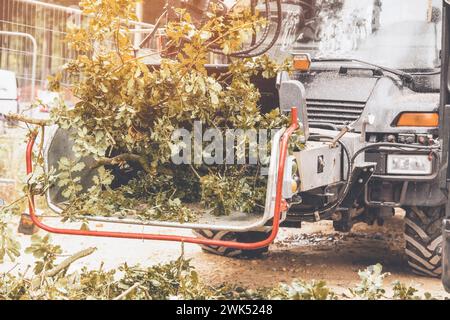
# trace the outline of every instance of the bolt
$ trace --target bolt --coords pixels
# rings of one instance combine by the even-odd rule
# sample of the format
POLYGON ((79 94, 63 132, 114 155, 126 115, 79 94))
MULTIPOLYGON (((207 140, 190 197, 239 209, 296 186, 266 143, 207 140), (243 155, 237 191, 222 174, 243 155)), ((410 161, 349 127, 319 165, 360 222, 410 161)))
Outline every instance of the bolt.
POLYGON ((393 142, 397 141, 396 140, 396 137, 393 135, 388 135, 387 137, 387 141, 392 143, 393 142))
POLYGON ((409 136, 406 138, 406 142, 407 144, 411 144, 415 142, 415 136, 409 136))
POLYGON ((419 136, 418 138, 418 142, 421 144, 426 144, 426 137, 424 136, 419 136))

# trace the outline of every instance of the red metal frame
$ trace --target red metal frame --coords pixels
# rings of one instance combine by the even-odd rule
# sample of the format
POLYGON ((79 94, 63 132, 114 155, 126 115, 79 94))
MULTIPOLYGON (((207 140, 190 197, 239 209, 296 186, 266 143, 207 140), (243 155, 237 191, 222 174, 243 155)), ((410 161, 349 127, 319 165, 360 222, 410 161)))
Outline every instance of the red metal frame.
MULTIPOLYGON (((35 213, 35 204, 33 195, 29 200, 29 214, 34 224, 40 228, 51 233, 72 235, 104 237, 138 239, 185 242, 206 245, 229 247, 238 249, 247 250, 262 248, 271 244, 276 237, 279 230, 280 216, 285 203, 284 199, 282 199, 282 193, 284 169, 287 155, 288 145, 289 138, 298 127, 298 121, 297 108, 293 107, 291 111, 291 126, 286 130, 281 139, 280 150, 276 189, 276 193, 272 232, 268 238, 262 241, 251 243, 243 243, 230 241, 214 240, 195 237, 187 237, 172 235, 166 235, 139 233, 133 233, 106 231, 84 230, 57 228, 49 226, 40 221, 35 213)), ((26 166, 27 174, 32 173, 32 149, 37 135, 33 134, 28 141, 26 153, 26 166)))

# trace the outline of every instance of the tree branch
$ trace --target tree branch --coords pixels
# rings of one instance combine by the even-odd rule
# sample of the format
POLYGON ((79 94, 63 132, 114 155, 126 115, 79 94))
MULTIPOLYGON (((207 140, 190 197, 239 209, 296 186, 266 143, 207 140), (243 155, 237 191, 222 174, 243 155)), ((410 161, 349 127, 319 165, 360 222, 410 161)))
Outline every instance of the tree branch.
POLYGON ((48 277, 53 277, 55 276, 62 271, 66 269, 74 262, 93 253, 96 249, 97 248, 92 247, 87 249, 80 251, 61 262, 61 263, 52 269, 42 274, 35 278, 31 281, 31 286, 32 290, 36 290, 40 288, 42 284, 44 279, 48 277))
POLYGON ((78 252, 70 257, 61 262, 61 263, 54 268, 46 272, 45 276, 48 277, 52 277, 57 275, 58 273, 67 268, 74 262, 93 253, 96 249, 95 247, 91 247, 78 252))
POLYGON ((45 119, 40 119, 32 118, 24 115, 11 113, 7 115, 6 114, 5 118, 11 121, 17 121, 26 123, 34 125, 44 126, 48 126, 52 125, 52 121, 45 119))
POLYGON ((118 296, 113 299, 114 300, 120 300, 124 299, 127 295, 137 288, 140 284, 138 281, 137 283, 136 283, 129 288, 123 292, 118 296))
POLYGON ((145 157, 138 155, 129 153, 125 153, 119 155, 112 158, 101 158, 97 160, 97 164, 98 166, 105 165, 115 165, 119 164, 123 162, 134 162, 139 163, 146 172, 149 173, 151 172, 151 169, 145 157))

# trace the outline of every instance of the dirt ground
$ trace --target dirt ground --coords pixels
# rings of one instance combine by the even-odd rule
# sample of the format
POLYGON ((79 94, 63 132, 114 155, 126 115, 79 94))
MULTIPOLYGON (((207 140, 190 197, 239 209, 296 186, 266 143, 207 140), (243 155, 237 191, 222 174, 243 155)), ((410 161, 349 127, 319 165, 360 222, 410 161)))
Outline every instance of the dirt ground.
MULTIPOLYGON (((185 257, 191 259, 203 281, 210 284, 231 283, 251 287, 274 286, 281 282, 289 282, 294 279, 311 280, 324 280, 335 292, 349 295, 348 288, 354 287, 359 281, 357 271, 380 262, 384 267, 384 271, 392 274, 384 280, 388 295, 393 281, 399 280, 418 289, 420 294, 428 292, 437 298, 450 298, 443 289, 440 280, 416 276, 409 271, 405 263, 403 252, 404 241, 402 233, 403 225, 402 211, 399 211, 394 218, 387 221, 384 227, 370 227, 358 224, 350 234, 335 233, 330 222, 325 221, 313 224, 304 224, 303 229, 282 229, 276 241, 271 247, 268 256, 262 259, 250 260, 242 260, 220 257, 204 253, 197 245, 186 244, 184 249, 185 257)), ((83 237, 74 236, 52 235, 53 242, 61 245, 64 256, 69 255, 88 247, 97 247, 96 252, 71 266, 72 270, 83 267, 96 268, 103 262, 106 269, 114 268, 125 262, 131 265, 136 264, 147 266, 172 260, 178 258, 181 252, 180 243, 83 237)), ((180 233, 170 229, 130 226, 100 223, 91 223, 90 228, 139 232, 180 233)), ((0 266, 0 272, 11 270, 15 272, 24 271, 33 261, 32 256, 24 254, 14 263, 6 263, 0 266)), ((30 244, 30 237, 19 234, 18 238, 24 248, 30 244)), ((57 226, 62 226, 58 218, 44 218, 45 223, 57 226)), ((73 223, 63 225, 67 227, 80 227, 73 223)), ((183 235, 191 235, 190 230, 183 230, 183 235)))

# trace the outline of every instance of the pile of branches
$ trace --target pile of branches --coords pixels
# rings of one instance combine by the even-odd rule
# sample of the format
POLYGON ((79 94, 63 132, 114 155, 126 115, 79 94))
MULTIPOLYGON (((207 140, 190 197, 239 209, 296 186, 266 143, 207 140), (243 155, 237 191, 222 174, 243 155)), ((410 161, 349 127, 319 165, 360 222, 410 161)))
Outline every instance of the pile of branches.
MULTIPOLYGON (((77 57, 66 64, 60 73, 49 79, 51 90, 69 90, 77 100, 74 106, 68 107, 64 103, 53 109, 49 121, 35 120, 17 116, 12 118, 34 124, 39 128, 54 124, 70 132, 76 160, 86 156, 95 158, 99 173, 94 177, 90 190, 81 187, 79 173, 86 167, 82 161, 62 158, 52 177, 47 171, 47 177, 37 179, 48 184, 57 184, 69 204, 64 211, 66 218, 81 214, 134 215, 148 219, 173 220, 183 222, 196 220, 199 211, 185 204, 201 203, 204 210, 217 215, 226 215, 234 211, 261 213, 264 207, 266 180, 260 173, 262 165, 188 164, 174 165, 170 156, 179 150, 171 138, 176 129, 182 128, 192 132, 195 121, 201 121, 204 128, 233 129, 274 129, 286 125, 287 119, 276 110, 263 115, 259 107, 260 94, 252 81, 253 76, 275 77, 278 72, 290 69, 290 62, 276 64, 266 56, 249 59, 231 59, 227 72, 212 75, 205 68, 211 48, 219 48, 225 55, 239 48, 268 22, 247 10, 230 11, 226 16, 220 15, 212 3, 208 16, 208 21, 199 26, 193 23, 189 14, 182 10, 177 10, 178 18, 166 26, 167 42, 164 51, 147 54, 165 56, 157 66, 143 64, 144 56, 136 56, 130 37, 129 22, 136 19, 134 11, 136 0, 106 1, 85 0, 80 3, 83 12, 93 16, 88 25, 71 30, 67 40, 77 57), (126 176, 126 182, 117 182, 116 175, 126 176)), ((41 149, 37 154, 37 164, 42 164, 41 149)), ((239 154, 236 146, 236 157, 246 157, 239 154)))
MULTIPOLYGON (((96 270, 84 267, 77 271, 68 272, 73 263, 93 253, 96 248, 90 248, 80 251, 58 263, 56 261, 63 249, 58 245, 52 244, 48 235, 43 237, 33 236, 31 245, 24 251, 35 256, 34 269, 28 268, 22 272, 14 272, 14 267, 6 273, 0 274, 0 300, 51 300, 79 300, 90 299, 113 300, 132 299, 136 300, 195 299, 230 299, 253 300, 267 299, 282 300, 321 300, 358 299, 370 300, 387 299, 414 300, 421 299, 433 299, 429 292, 420 297, 417 289, 397 281, 391 285, 392 296, 386 294, 383 281, 389 274, 382 272, 382 266, 377 264, 359 272, 360 283, 343 294, 337 294, 328 287, 324 281, 315 281, 307 282, 295 279, 291 284, 281 283, 273 287, 263 287, 252 289, 232 284, 207 285, 183 255, 174 261, 149 267, 122 265, 116 269, 106 270, 102 263, 96 270)), ((0 263, 3 263, 4 251, 0 251, 0 263)), ((21 253, 17 252, 11 254, 12 259, 21 253)), ((2 230, 0 224, 0 235, 2 230)))

